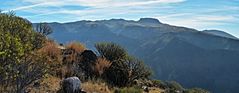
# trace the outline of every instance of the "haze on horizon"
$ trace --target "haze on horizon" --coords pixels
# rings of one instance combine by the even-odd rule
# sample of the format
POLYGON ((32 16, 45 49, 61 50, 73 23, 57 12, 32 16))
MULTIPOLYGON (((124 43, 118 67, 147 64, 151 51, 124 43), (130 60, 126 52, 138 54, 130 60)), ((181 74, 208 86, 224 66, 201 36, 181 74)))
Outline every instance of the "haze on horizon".
POLYGON ((0 0, 0 9, 4 12, 10 11, 12 10, 16 12, 16 15, 26 18, 32 22, 59 22, 61 23, 66 22, 70 22, 82 20, 96 20, 113 19, 117 19, 121 18, 129 20, 138 20, 145 17, 156 18, 160 20, 161 22, 173 25, 182 26, 193 28, 200 30, 211 29, 223 30, 235 36, 239 37, 239 0, 177 0, 0 0))

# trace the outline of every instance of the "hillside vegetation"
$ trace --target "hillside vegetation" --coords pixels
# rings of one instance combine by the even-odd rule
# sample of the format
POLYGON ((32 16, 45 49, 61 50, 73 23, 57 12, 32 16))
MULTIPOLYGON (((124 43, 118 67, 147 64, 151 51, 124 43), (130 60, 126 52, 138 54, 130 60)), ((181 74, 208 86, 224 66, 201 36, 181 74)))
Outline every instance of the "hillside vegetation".
POLYGON ((56 92, 61 93, 61 80, 65 78, 75 76, 79 77, 82 82, 82 89, 90 93, 98 92, 99 93, 142 93, 143 91, 142 87, 145 86, 149 87, 149 91, 153 93, 153 91, 170 93, 177 92, 193 93, 202 92, 208 93, 207 91, 198 88, 194 89, 186 89, 176 82, 165 82, 151 79, 152 72, 149 67, 144 64, 144 62, 130 55, 124 48, 117 44, 104 42, 98 43, 95 44, 96 52, 89 50, 82 44, 77 42, 73 42, 65 45, 60 45, 46 36, 52 33, 52 29, 47 24, 43 23, 38 24, 35 29, 32 27, 32 23, 26 19, 16 16, 12 13, 1 13, 0 16, 0 63, 0 93, 21 93, 28 92, 32 93, 39 92, 56 92))

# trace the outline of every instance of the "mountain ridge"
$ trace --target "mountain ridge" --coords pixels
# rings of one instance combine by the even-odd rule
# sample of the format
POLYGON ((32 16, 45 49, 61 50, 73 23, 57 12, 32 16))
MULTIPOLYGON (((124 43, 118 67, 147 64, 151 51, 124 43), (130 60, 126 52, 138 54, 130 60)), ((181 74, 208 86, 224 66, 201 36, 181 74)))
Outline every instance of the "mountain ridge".
MULTIPOLYGON (((200 31, 195 29, 182 26, 175 26, 160 22, 158 19, 154 18, 140 18, 140 19, 136 21, 134 20, 117 19, 101 20, 97 20, 93 21, 89 20, 85 20, 70 22, 58 23, 60 22, 51 22, 48 24, 72 24, 87 23, 95 23, 95 24, 99 23, 102 24, 100 23, 111 22, 117 22, 115 23, 123 22, 122 24, 129 22, 133 25, 136 26, 134 25, 139 26, 144 26, 159 27, 163 25, 164 26, 169 26, 177 28, 186 29, 184 28, 189 29, 196 31, 200 31), (145 23, 151 23, 149 24, 143 24, 145 23)), ((238 38, 224 31, 213 29, 209 30, 211 29, 207 30, 202 30, 201 32, 208 34, 214 35, 217 36, 225 37, 229 38, 228 37, 232 39, 238 39, 238 38), (224 35, 220 35, 222 34, 226 34, 224 35), (221 33, 221 34, 217 34, 220 33, 221 33)), ((38 23, 33 23, 36 24, 38 23)))
POLYGON ((225 37, 234 39, 238 39, 238 38, 230 34, 223 31, 217 30, 203 30, 203 32, 204 32, 215 35, 225 37))

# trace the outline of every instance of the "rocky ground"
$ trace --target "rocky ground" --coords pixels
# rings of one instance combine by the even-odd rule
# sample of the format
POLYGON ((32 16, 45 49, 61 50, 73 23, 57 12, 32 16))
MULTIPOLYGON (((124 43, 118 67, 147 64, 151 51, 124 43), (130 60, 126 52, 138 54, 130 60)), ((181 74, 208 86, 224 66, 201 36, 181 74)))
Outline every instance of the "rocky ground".
MULTIPOLYGON (((28 92, 31 93, 59 93, 61 86, 60 87, 61 79, 53 76, 49 76, 47 77, 36 82, 35 82, 28 87, 28 92)), ((82 89, 83 90, 88 93, 114 93, 114 92, 116 88, 111 88, 105 83, 103 83, 99 81, 90 81, 82 83, 81 87, 82 89)), ((161 89, 154 87, 149 87, 149 93, 161 93, 165 91, 162 89, 161 89)))

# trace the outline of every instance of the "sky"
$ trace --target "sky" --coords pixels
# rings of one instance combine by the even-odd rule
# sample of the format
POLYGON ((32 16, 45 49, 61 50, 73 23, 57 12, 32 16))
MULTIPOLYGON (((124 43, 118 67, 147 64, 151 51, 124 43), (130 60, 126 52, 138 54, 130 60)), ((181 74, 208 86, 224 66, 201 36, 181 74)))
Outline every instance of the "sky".
POLYGON ((0 8, 2 12, 15 11, 16 15, 26 18, 34 23, 39 22, 58 22, 62 23, 67 22, 71 22, 83 20, 98 20, 117 19, 121 18, 129 20, 138 20, 141 18, 157 18, 160 22, 178 26, 182 26, 186 27, 193 28, 200 30, 206 30, 213 29, 222 30, 231 34, 235 36, 239 37, 239 0, 0 0, 0 8))

